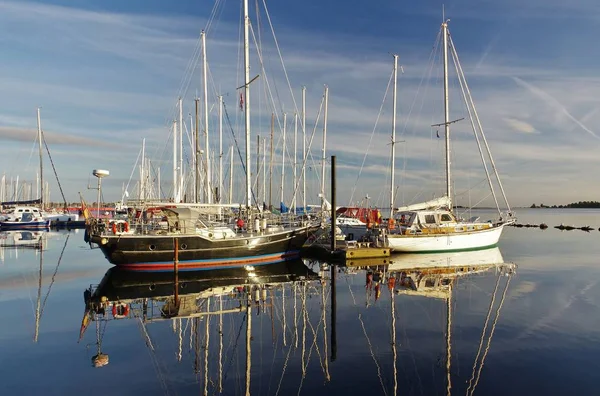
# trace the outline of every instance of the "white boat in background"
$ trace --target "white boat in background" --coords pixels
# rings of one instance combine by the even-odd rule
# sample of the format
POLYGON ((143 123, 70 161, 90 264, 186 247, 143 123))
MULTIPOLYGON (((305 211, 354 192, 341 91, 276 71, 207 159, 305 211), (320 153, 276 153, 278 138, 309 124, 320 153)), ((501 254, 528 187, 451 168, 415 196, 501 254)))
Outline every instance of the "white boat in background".
MULTIPOLYGON (((446 190, 445 195, 438 199, 401 208, 394 209, 394 188, 391 188, 390 202, 393 215, 388 222, 388 247, 395 252, 439 252, 462 251, 494 247, 500 239, 504 226, 515 221, 501 183, 468 87, 458 57, 448 30, 447 20, 440 25, 443 44, 444 82, 444 122, 433 126, 445 127, 445 152, 446 190), (456 68, 463 97, 477 142, 490 189, 498 210, 498 218, 487 222, 481 221, 477 217, 467 220, 459 218, 453 211, 451 170, 450 165, 450 125, 461 120, 449 120, 448 70, 448 52, 451 52, 456 68), (494 186, 495 182, 499 188, 508 211, 504 214, 500 209, 494 186), (488 166, 493 170, 494 178, 493 183, 488 166)), ((393 128, 392 137, 392 186, 394 186, 393 159, 395 155, 394 147, 395 133, 393 128)), ((397 73, 397 56, 395 56, 395 73, 397 73)), ((394 89, 394 115, 395 111, 396 93, 394 89)))
POLYGON ((46 229, 50 227, 50 221, 38 207, 32 206, 18 206, 8 212, 4 219, 0 221, 0 229, 4 230, 15 229, 23 230, 24 229, 46 229))

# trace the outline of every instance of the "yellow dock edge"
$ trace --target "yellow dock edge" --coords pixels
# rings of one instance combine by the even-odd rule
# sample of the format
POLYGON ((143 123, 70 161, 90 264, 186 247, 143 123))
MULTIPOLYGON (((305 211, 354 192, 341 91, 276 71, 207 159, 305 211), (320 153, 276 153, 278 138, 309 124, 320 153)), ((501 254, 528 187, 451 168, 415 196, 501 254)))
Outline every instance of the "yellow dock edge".
POLYGON ((381 258, 390 256, 390 250, 391 249, 387 248, 360 247, 356 248, 349 248, 345 250, 345 255, 346 259, 351 259, 374 258, 381 258))

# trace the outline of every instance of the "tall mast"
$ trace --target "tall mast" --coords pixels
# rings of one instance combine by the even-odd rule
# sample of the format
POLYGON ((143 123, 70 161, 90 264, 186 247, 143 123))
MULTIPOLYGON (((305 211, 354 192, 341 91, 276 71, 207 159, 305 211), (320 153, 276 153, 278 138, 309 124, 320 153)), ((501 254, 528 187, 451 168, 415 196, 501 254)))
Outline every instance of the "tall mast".
POLYGON ((303 162, 301 174, 302 182, 303 211, 306 215, 306 178, 305 171, 307 155, 306 152, 306 88, 304 85, 302 88, 302 142, 303 158, 303 162))
POLYGON ((178 202, 183 202, 183 130, 184 126, 183 121, 183 111, 182 100, 180 97, 179 102, 179 134, 178 138, 179 142, 178 141, 179 147, 179 155, 178 162, 179 160, 178 171, 178 202))
POLYGON ((251 171, 250 144, 250 114, 249 110, 250 102, 250 92, 249 85, 250 81, 249 74, 250 70, 249 47, 249 27, 248 4, 248 0, 243 0, 244 24, 244 83, 245 109, 244 107, 245 115, 245 131, 246 135, 245 139, 246 161, 246 205, 250 209, 252 196, 251 193, 251 176, 250 169, 251 171))
POLYGON ((263 155, 262 161, 263 167, 263 177, 262 186, 263 186, 262 193, 263 191, 262 197, 262 201, 264 205, 267 201, 266 200, 266 176, 267 172, 266 163, 266 137, 264 137, 262 141, 262 143, 263 151, 262 149, 263 155))
POLYGON ((221 94, 218 98, 219 102, 219 172, 218 179, 219 177, 218 186, 219 191, 218 198, 218 203, 222 203, 223 180, 223 116, 223 97, 221 94))
POLYGON ((257 200, 259 199, 261 190, 260 177, 260 160, 261 150, 260 152, 261 144, 261 140, 260 135, 257 135, 257 145, 256 166, 256 192, 257 200))
POLYGON ((203 89, 204 111, 205 148, 206 168, 205 170, 206 174, 206 189, 207 199, 206 203, 212 203, 212 193, 210 181, 211 179, 211 171, 210 156, 209 141, 208 118, 208 92, 207 88, 208 84, 207 73, 206 41, 204 29, 201 33, 203 66, 203 89))
POLYGON ((177 123, 176 119, 173 123, 173 201, 177 203, 178 195, 178 187, 177 166, 178 162, 177 157, 178 147, 177 140, 178 142, 177 135, 177 123))
POLYGON ((449 107, 448 82, 448 37, 447 22, 445 19, 442 24, 443 48, 444 72, 444 123, 445 135, 446 157, 446 180, 447 190, 446 192, 449 203, 449 208, 452 209, 453 205, 452 201, 451 188, 450 158, 450 130, 449 107))
POLYGON ((145 179, 145 138, 143 138, 142 145, 141 163, 140 168, 140 182, 139 195, 138 199, 141 200, 145 200, 145 186, 146 188, 145 179))
POLYGON ((229 204, 232 204, 233 196, 233 169, 234 153, 233 146, 234 145, 230 146, 230 159, 229 180, 229 204))
POLYGON ((200 196, 199 192, 200 188, 200 181, 199 177, 200 159, 199 157, 200 153, 199 128, 199 100, 197 97, 195 100, 195 151, 194 155, 195 161, 194 175, 195 185, 195 190, 194 195, 196 204, 200 201, 200 196))
POLYGON ((285 170, 285 166, 286 144, 286 130, 287 118, 287 114, 284 113, 283 118, 283 137, 282 144, 283 142, 282 155, 281 180, 281 203, 284 203, 284 192, 285 170))
POLYGON ((294 115, 294 143, 293 145, 294 149, 293 164, 294 162, 293 173, 293 184, 294 188, 293 192, 292 209, 294 214, 296 213, 296 209, 297 203, 296 205, 297 187, 297 143, 298 121, 298 116, 297 111, 294 115))
POLYGON ((42 149, 43 143, 42 137, 41 120, 40 113, 40 109, 38 106, 37 111, 37 123, 38 129, 39 151, 39 162, 40 184, 40 208, 43 209, 44 207, 44 191, 43 168, 43 153, 42 149))
MULTIPOLYGON (((325 88, 324 99, 324 118, 323 131, 322 154, 321 191, 321 203, 323 204, 325 200, 325 178, 326 156, 326 145, 327 129, 328 107, 328 87, 326 84, 325 88)), ((336 210, 333 207, 332 210, 336 210)))
POLYGON ((268 204, 269 210, 272 208, 272 187, 273 165, 273 158, 274 148, 273 144, 274 136, 274 113, 272 113, 271 121, 270 142, 270 147, 269 170, 269 193, 268 197, 269 205, 268 204))
POLYGON ((390 201, 390 219, 393 219, 394 205, 395 174, 395 146, 396 124, 397 98, 397 77, 398 59, 398 55, 394 54, 394 62, 393 77, 394 81, 393 92, 393 101, 392 124, 391 151, 391 178, 390 201))

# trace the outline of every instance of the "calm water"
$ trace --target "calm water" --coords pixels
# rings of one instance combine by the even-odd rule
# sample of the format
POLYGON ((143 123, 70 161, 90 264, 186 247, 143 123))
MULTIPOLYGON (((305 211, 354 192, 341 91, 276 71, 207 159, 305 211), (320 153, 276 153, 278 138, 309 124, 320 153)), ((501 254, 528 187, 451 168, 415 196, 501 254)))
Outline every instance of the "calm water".
MULTIPOLYGON (((600 368, 600 210, 528 210, 518 210, 520 223, 548 223, 548 230, 507 228, 498 247, 505 262, 517 264, 516 274, 508 275, 494 268, 455 278, 451 291, 429 292, 426 286, 413 293, 390 294, 386 282, 367 284, 366 271, 359 269, 340 270, 337 275, 337 357, 331 362, 331 284, 310 279, 319 273, 319 265, 292 269, 298 277, 309 275, 306 281, 290 282, 281 266, 257 274, 259 278, 270 275, 271 286, 265 300, 251 305, 251 394, 395 394, 433 395, 446 394, 449 377, 453 394, 597 394, 596 374, 600 368), (551 227, 561 223, 596 227, 590 234, 579 230, 562 232, 551 227), (451 296, 450 322, 446 297, 451 296)), ((248 318, 245 312, 224 313, 221 327, 218 314, 210 317, 140 321, 141 310, 132 308, 129 319, 113 320, 109 309, 105 320, 93 321, 78 344, 81 323, 85 308, 84 290, 99 283, 110 267, 99 250, 91 250, 83 241, 83 232, 43 234, 43 251, 7 236, 0 247, 0 354, 0 395, 45 395, 218 394, 221 383, 223 394, 244 394, 246 387, 246 337, 248 318), (98 339, 102 353, 109 354, 109 364, 98 369, 92 366, 92 357, 98 353, 98 339), (36 339, 36 315, 39 332, 36 339), (223 335, 220 347, 219 328, 223 335)), ((239 306, 239 295, 228 293, 204 301, 198 311, 219 310, 219 300, 224 298, 224 309, 239 306)), ((148 287, 130 288, 128 293, 142 297, 150 292, 148 287)), ((114 285, 124 285, 135 280, 115 277, 114 285)), ((219 279, 215 285, 220 290, 227 286, 227 280, 219 279)), ((159 317, 157 307, 146 314, 159 317)), ((400 258, 401 268, 411 266, 400 258)))

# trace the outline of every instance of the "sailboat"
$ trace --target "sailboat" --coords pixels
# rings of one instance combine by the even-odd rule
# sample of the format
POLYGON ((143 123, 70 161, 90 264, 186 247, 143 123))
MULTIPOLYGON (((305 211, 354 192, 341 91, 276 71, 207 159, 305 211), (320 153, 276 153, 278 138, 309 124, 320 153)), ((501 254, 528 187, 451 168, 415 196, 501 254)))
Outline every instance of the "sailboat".
POLYGON ((269 224, 262 211, 253 208, 253 200, 250 157, 251 152, 250 109, 250 77, 248 0, 244 0, 244 58, 245 82, 242 87, 244 91, 245 141, 246 201, 244 211, 229 223, 211 221, 210 215, 200 218, 207 213, 192 207, 180 204, 170 204, 157 208, 161 217, 166 219, 167 224, 162 226, 153 224, 130 225, 126 222, 108 227, 100 221, 91 222, 88 226, 90 241, 98 245, 110 263, 129 270, 146 271, 171 270, 174 258, 178 261, 179 270, 209 269, 233 267, 258 264, 270 264, 299 257, 300 249, 309 236, 319 226, 304 219, 296 222, 269 224))
POLYGON ((12 201, 0 202, 0 206, 14 206, 6 215, 0 218, 0 229, 7 230, 27 230, 48 229, 52 223, 57 221, 66 222, 77 221, 79 216, 75 214, 68 213, 65 201, 65 213, 49 213, 44 210, 45 200, 46 193, 44 189, 43 164, 43 155, 44 139, 41 125, 40 108, 37 108, 37 124, 38 132, 37 136, 39 156, 39 188, 40 198, 32 200, 20 201, 12 201))
MULTIPOLYGON (((445 133, 445 157, 446 191, 445 196, 426 202, 398 208, 394 208, 394 176, 392 159, 392 183, 390 204, 393 215, 388 222, 389 233, 388 238, 390 250, 397 252, 442 252, 481 249, 496 246, 505 226, 516 220, 511 211, 486 140, 455 49, 448 30, 448 21, 444 20, 441 26, 443 46, 444 80, 444 122, 433 126, 443 126, 445 133), (454 60, 462 93, 466 103, 472 126, 476 138, 492 196, 495 200, 499 215, 497 219, 485 222, 476 217, 466 220, 459 217, 453 209, 452 183, 450 161, 450 125, 461 120, 450 120, 449 113, 448 74, 448 55, 449 49, 454 60), (486 153, 507 208, 507 212, 501 212, 498 200, 486 160, 486 153)), ((394 131, 392 137, 392 158, 394 158, 394 131)))

